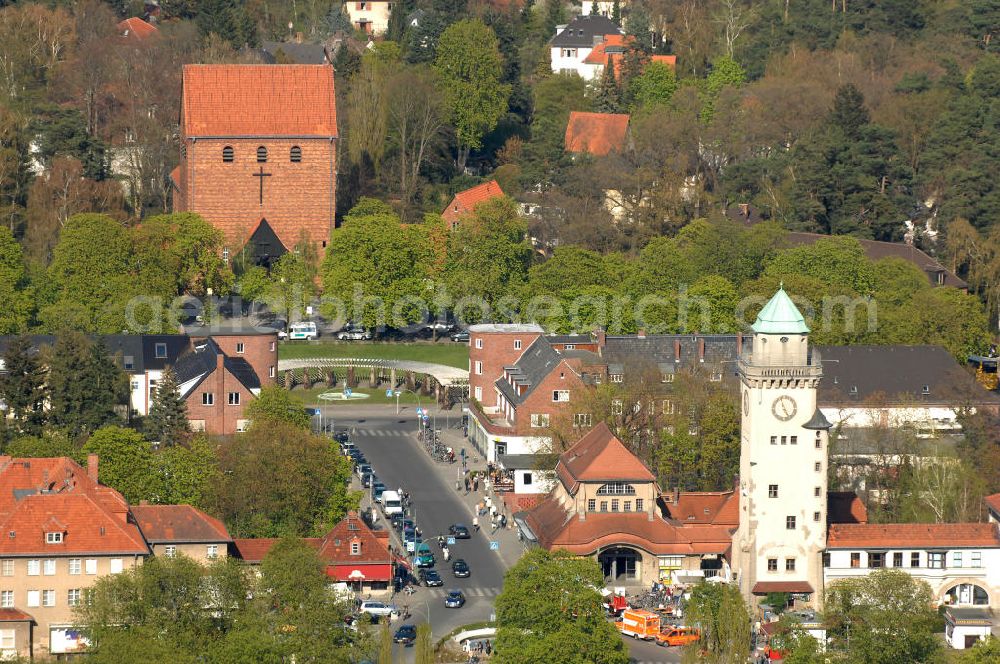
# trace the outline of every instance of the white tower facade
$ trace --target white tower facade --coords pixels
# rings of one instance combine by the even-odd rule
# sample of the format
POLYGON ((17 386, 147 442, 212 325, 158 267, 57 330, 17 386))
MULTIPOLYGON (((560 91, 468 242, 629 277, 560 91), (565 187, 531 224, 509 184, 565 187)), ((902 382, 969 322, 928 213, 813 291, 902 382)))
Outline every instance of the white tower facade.
POLYGON ((817 409, 817 389, 822 373, 820 357, 808 344, 809 329, 802 316, 783 289, 779 290, 762 310, 752 328, 754 333, 751 353, 740 358, 742 424, 740 471, 740 518, 733 551, 740 590, 750 602, 772 591, 807 594, 811 603, 819 605, 823 579, 822 555, 826 545, 827 513, 827 435, 830 425, 817 409))

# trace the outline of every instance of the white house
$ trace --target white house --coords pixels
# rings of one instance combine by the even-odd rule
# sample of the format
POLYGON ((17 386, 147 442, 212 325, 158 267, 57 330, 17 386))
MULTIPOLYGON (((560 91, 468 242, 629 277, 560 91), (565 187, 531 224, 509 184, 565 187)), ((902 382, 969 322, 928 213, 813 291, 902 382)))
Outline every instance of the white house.
POLYGON ((577 17, 567 25, 557 27, 556 35, 549 41, 551 68, 554 73, 576 74, 589 81, 594 75, 595 67, 585 62, 596 45, 602 43, 606 35, 621 35, 621 31, 609 18, 599 15, 577 17))
MULTIPOLYGON (((602 15, 610 18, 612 16, 615 3, 615 0, 583 0, 582 4, 581 15, 585 16, 590 15, 602 15)), ((624 9, 628 4, 628 0, 619 0, 619 5, 620 9, 624 9)))
POLYGON ((388 28, 389 19, 394 3, 390 0, 346 0, 344 5, 353 26, 363 33, 370 35, 384 34, 388 28))
POLYGON ((828 585, 842 579, 864 576, 876 569, 889 568, 899 569, 929 584, 936 602, 949 607, 1000 608, 1000 526, 994 523, 920 524, 831 524, 828 529, 827 548, 823 561, 824 582, 828 585))

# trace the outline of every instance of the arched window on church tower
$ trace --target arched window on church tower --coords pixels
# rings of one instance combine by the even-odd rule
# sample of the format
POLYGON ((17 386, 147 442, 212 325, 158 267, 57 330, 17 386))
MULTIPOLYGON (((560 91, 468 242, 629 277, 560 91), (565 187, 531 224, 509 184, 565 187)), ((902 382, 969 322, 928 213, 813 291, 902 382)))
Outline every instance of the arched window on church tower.
POLYGON ((293 163, 298 163, 302 161, 302 154, 301 147, 297 146, 292 146, 290 150, 290 161, 293 163))
POLYGON ((263 146, 259 146, 257 149, 257 162, 262 163, 267 161, 267 149, 263 146))
POLYGON ((229 163, 234 161, 234 150, 232 146, 224 146, 222 152, 222 158, 223 162, 229 163))

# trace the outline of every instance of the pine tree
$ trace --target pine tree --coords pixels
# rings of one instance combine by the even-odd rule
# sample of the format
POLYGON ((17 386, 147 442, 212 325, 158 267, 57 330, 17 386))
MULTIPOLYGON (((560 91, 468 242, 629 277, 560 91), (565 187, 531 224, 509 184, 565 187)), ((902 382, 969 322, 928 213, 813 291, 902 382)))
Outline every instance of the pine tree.
POLYGON ((609 54, 602 76, 594 94, 594 111, 602 113, 616 113, 620 112, 621 106, 621 92, 616 75, 612 58, 609 54))
POLYGON ((19 336, 12 339, 3 357, 6 373, 0 376, 0 399, 7 407, 8 411, 13 418, 12 428, 20 435, 36 435, 40 433, 45 419, 43 408, 46 397, 45 372, 36 355, 32 353, 30 337, 19 336))
POLYGON ((48 380, 50 395, 50 418, 52 423, 64 429, 73 437, 92 432, 116 419, 115 408, 127 399, 127 380, 124 373, 109 359, 107 350, 102 343, 91 343, 84 335, 74 332, 60 334, 51 350, 48 380))
POLYGON ((621 6, 620 0, 614 0, 611 16, 611 20, 617 25, 621 27, 622 23, 622 19, 621 6))
POLYGON ((167 369, 163 374, 158 385, 153 403, 144 424, 145 433, 150 440, 159 442, 165 446, 171 446, 183 442, 187 437, 190 431, 187 416, 186 402, 181 398, 176 376, 172 369, 167 369))

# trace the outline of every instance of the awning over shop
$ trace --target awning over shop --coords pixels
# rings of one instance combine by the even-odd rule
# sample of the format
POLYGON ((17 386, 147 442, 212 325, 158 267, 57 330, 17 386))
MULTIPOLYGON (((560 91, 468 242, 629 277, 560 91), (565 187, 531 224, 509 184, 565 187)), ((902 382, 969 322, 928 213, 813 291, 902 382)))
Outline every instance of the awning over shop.
POLYGON ((757 582, 753 587, 752 594, 762 595, 770 593, 792 593, 811 594, 815 591, 807 581, 777 581, 773 582, 757 582))
POLYGON ((371 564, 363 565, 339 565, 328 568, 328 575, 339 581, 349 581, 356 582, 360 581, 373 582, 389 582, 392 578, 393 569, 391 564, 371 564))

